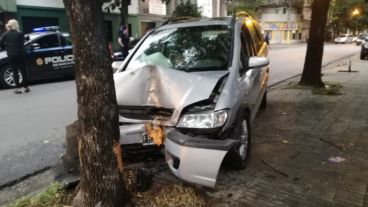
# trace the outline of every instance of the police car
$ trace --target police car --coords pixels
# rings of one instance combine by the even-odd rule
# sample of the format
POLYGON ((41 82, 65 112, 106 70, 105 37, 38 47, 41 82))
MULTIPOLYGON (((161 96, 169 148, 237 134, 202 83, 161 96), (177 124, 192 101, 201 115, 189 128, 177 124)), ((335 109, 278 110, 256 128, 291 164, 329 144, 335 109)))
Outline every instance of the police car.
MULTIPOLYGON (((68 33, 59 32, 59 27, 55 26, 48 27, 34 28, 32 33, 25 34, 26 62, 26 67, 28 79, 30 81, 55 78, 74 75, 74 57, 72 51, 72 45, 68 33)), ((0 86, 7 88, 15 86, 13 75, 7 56, 6 51, 0 51, 0 86)))

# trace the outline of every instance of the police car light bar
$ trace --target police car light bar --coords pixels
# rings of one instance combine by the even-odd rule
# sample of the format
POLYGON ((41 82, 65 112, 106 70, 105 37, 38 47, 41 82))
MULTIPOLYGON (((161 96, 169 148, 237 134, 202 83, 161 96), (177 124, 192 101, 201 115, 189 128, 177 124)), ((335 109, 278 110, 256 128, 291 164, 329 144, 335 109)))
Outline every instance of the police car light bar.
POLYGON ((56 31, 60 30, 60 27, 58 26, 50 26, 46 27, 43 27, 33 28, 33 30, 31 31, 35 32, 39 32, 52 31, 56 31))

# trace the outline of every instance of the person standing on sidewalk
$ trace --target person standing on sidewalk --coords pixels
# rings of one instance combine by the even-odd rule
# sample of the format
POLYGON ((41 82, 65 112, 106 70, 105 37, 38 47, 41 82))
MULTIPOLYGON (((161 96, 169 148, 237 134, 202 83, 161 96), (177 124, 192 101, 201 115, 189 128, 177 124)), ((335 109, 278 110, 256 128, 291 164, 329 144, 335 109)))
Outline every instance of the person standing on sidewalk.
POLYGON ((7 32, 4 33, 0 41, 0 47, 6 49, 9 62, 13 72, 13 76, 15 83, 15 89, 14 93, 19 94, 21 93, 21 88, 23 85, 25 94, 31 90, 28 88, 26 68, 25 67, 25 58, 26 52, 24 44, 24 34, 19 31, 19 25, 17 20, 11 18, 6 25, 7 32), (22 79, 22 83, 19 83, 20 76, 19 73, 21 74, 22 79))
POLYGON ((122 56, 124 59, 128 56, 129 50, 129 39, 128 28, 126 26, 122 25, 119 31, 118 36, 118 42, 121 48, 122 56))
POLYGON ((269 32, 266 32, 264 39, 264 40, 269 48, 271 49, 270 47, 270 43, 269 40, 270 42, 269 32))

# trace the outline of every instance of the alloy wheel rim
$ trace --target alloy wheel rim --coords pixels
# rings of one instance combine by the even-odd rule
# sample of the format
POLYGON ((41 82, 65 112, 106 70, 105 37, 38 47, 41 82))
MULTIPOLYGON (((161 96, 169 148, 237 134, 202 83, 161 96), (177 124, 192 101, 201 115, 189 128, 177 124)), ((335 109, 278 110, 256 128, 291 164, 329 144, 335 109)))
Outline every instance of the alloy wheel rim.
MULTIPOLYGON (((13 73, 11 69, 12 68, 8 68, 5 70, 4 77, 4 81, 10 86, 15 86, 15 83, 13 73)), ((19 71, 19 82, 21 83, 23 80, 22 75, 19 71)))
POLYGON ((247 120, 243 120, 242 123, 242 132, 240 138, 239 154, 243 161, 244 160, 247 158, 248 145, 249 141, 249 136, 247 120))

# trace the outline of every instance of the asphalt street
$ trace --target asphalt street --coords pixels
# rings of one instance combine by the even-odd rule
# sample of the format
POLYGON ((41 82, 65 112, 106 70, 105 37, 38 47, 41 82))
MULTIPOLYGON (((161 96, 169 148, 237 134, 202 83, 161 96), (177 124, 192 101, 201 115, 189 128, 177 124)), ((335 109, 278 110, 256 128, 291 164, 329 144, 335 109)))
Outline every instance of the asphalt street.
MULTIPOLYGON (((0 187, 8 183, 55 164, 64 151, 63 147, 65 131, 65 126, 77 119, 77 115, 76 92, 74 80, 31 85, 31 92, 27 94, 15 95, 12 90, 0 90, 0 187)), ((302 72, 306 48, 305 44, 290 45, 292 46, 276 45, 271 45, 270 55, 271 67, 269 86, 299 74, 302 72)), ((329 63, 360 52, 360 47, 350 44, 348 45, 325 45, 323 64, 325 65, 329 63)))

